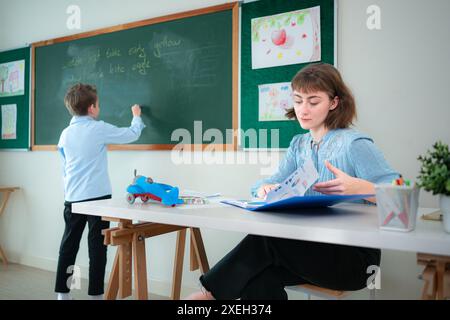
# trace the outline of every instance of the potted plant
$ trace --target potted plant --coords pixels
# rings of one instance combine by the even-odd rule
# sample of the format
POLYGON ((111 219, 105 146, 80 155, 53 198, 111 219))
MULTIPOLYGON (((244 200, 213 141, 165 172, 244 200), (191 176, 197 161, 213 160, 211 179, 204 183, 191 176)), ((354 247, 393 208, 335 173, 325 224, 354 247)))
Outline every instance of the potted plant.
POLYGON ((436 195, 440 195, 440 208, 443 216, 444 230, 450 233, 450 155, 449 146, 439 141, 433 145, 432 151, 428 150, 426 154, 418 157, 418 159, 421 163, 420 175, 418 177, 418 183, 424 190, 429 191, 436 195))

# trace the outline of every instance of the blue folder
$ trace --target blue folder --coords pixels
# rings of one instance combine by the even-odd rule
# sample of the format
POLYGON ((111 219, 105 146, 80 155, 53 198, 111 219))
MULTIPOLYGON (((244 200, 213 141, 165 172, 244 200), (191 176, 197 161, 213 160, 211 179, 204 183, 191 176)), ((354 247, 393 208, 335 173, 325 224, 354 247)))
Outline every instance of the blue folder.
POLYGON ((376 196, 372 194, 356 194, 354 195, 328 195, 306 196, 297 196, 285 199, 270 203, 254 201, 230 200, 224 200, 223 203, 243 208, 252 211, 272 211, 289 210, 303 208, 326 207, 334 205, 341 202, 359 200, 376 196))

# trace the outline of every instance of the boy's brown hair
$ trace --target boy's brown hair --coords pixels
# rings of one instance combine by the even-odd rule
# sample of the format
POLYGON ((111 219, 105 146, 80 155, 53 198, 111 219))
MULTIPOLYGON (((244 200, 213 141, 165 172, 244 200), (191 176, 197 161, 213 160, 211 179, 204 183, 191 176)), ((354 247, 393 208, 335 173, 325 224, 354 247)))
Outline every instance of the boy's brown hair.
MULTIPOLYGON (((353 124, 353 120, 356 119, 356 107, 354 98, 350 90, 345 84, 338 70, 333 65, 322 63, 317 64, 312 64, 307 66, 298 72, 294 77, 291 83, 293 91, 308 93, 320 91, 327 93, 330 99, 339 98, 337 107, 329 112, 325 121, 325 126, 331 130, 341 128, 347 128, 353 124)), ((297 117, 293 108, 287 110, 286 116, 290 119, 297 117)))
POLYGON ((86 84, 78 83, 70 88, 67 92, 65 96, 64 101, 66 107, 72 115, 77 116, 83 116, 88 114, 88 109, 91 105, 96 104, 98 98, 97 93, 95 86, 86 84))

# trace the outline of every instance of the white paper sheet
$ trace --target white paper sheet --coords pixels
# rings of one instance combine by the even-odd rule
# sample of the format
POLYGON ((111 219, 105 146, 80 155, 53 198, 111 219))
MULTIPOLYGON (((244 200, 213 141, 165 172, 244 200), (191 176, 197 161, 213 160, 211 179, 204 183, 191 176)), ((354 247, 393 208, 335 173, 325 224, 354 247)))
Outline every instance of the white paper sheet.
POLYGON ((25 60, 16 61, 0 64, 0 97, 5 97, 23 95, 25 86, 25 60))
POLYGON ((15 104, 10 104, 8 105, 2 105, 1 108, 2 119, 1 138, 4 140, 10 140, 15 139, 17 138, 16 134, 17 112, 17 105, 15 104))
POLYGON ((266 200, 267 203, 275 202, 276 201, 295 196, 304 196, 305 192, 310 188, 319 177, 319 175, 311 159, 309 159, 304 163, 303 167, 301 167, 295 171, 283 182, 275 189, 268 193, 266 200))
POLYGON ((293 105, 292 91, 290 82, 284 82, 282 83, 277 83, 260 85, 258 86, 259 96, 259 121, 291 121, 285 115, 288 109, 292 109, 293 105))

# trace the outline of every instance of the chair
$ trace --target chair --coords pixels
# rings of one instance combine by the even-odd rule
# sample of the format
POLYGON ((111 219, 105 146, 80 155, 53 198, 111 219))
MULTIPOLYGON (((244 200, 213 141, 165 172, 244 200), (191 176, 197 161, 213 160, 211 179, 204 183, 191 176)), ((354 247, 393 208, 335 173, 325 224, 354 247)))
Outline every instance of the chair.
MULTIPOLYGON (((353 291, 346 291, 334 290, 325 288, 310 284, 301 284, 303 285, 290 286, 286 288, 288 289, 304 293, 307 295, 308 300, 311 300, 311 296, 315 296, 321 298, 329 300, 341 300, 345 298, 350 295, 353 291)), ((375 295, 375 290, 370 290, 369 300, 375 300, 376 296, 375 295)))

